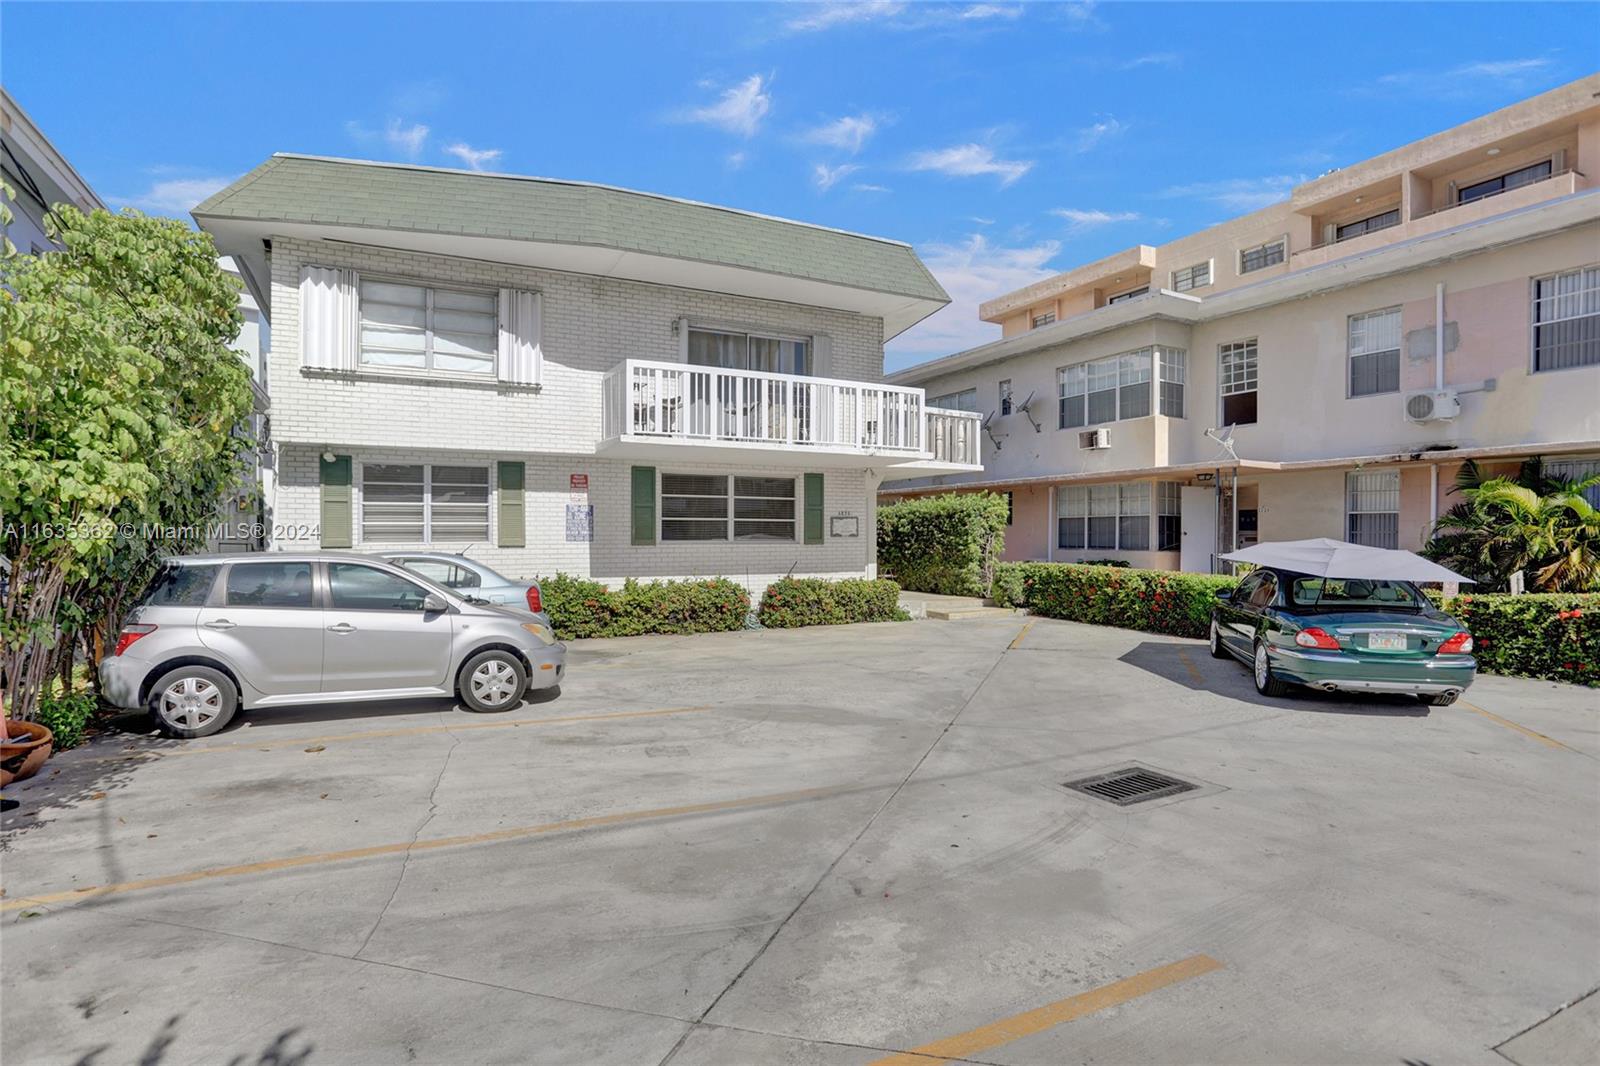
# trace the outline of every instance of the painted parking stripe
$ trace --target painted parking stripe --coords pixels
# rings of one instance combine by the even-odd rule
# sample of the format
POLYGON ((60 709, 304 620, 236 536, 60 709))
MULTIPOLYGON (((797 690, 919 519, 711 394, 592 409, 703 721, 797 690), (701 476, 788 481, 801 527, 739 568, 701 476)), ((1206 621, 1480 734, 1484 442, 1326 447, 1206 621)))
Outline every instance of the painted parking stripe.
POLYGON ((525 719, 416 727, 308 737, 260 742, 245 742, 167 749, 155 748, 84 760, 88 762, 122 761, 150 756, 188 756, 230 751, 299 748, 309 744, 322 744, 378 738, 405 737, 476 730, 558 725, 585 722, 641 718, 696 713, 712 710, 708 705, 624 712, 612 712, 538 719, 525 719))
POLYGON ((1095 1012, 1119 1005, 1176 983, 1194 978, 1221 968, 1223 964, 1202 953, 1161 967, 971 1030, 877 1060, 869 1066, 925 1066, 971 1056, 1021 1039, 1095 1012))
POLYGON ((611 814, 462 835, 279 858, 252 863, 210 868, 75 890, 8 898, 0 902, 0 913, 29 907, 61 903, 73 903, 150 889, 178 886, 217 879, 271 873, 294 868, 326 865, 383 856, 483 844, 696 815, 774 806, 890 786, 864 786, 858 783, 651 809, 618 812, 611 814))
POLYGON ((1458 699, 1457 706, 1475 713, 1483 717, 1524 735, 1548 747, 1571 751, 1576 750, 1561 742, 1504 718, 1466 701, 1458 699))
POLYGON ((1035 620, 1029 619, 1008 646, 1008 650, 1014 650, 1018 648, 1035 623, 1035 620))

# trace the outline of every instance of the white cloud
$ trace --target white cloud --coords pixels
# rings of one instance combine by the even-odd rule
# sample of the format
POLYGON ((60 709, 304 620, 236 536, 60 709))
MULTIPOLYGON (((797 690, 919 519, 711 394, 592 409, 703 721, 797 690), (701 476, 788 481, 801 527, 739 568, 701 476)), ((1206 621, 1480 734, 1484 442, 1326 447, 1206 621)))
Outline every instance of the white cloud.
POLYGON ((980 3, 968 7, 958 13, 956 18, 967 21, 997 19, 1012 20, 1020 18, 1023 13, 1022 5, 1004 5, 988 3, 980 3))
POLYGON ((863 113, 855 116, 844 116, 807 131, 802 138, 808 143, 821 144, 845 150, 853 154, 858 152, 878 128, 877 120, 870 114, 863 113))
POLYGON ((983 226, 990 226, 995 224, 996 219, 978 216, 972 216, 968 219, 975 224, 983 226))
POLYGON ((1554 61, 1548 57, 1524 57, 1520 58, 1470 62, 1442 70, 1419 69, 1392 73, 1378 77, 1371 85, 1358 88, 1357 93, 1376 95, 1405 94, 1445 99, 1459 99, 1490 91, 1513 92, 1531 89, 1554 73, 1554 61))
POLYGON ((483 170, 485 165, 497 161, 503 153, 501 149, 475 149, 463 142, 456 142, 446 147, 445 151, 449 154, 455 156, 473 170, 483 170))
POLYGON ((878 184, 864 183, 857 183, 852 186, 852 190, 857 192, 874 193, 889 193, 892 191, 889 187, 878 184))
POLYGON ((1079 232, 1111 224, 1139 221, 1142 217, 1139 212, 1111 212, 1095 209, 1083 209, 1061 208, 1052 210, 1050 214, 1068 221, 1073 232, 1079 232))
POLYGON ((1109 116, 1079 130, 1077 135, 1076 150, 1080 152, 1090 151, 1104 140, 1118 136, 1126 132, 1128 126, 1115 118, 1109 116))
POLYGON ((1161 195, 1170 198, 1199 199, 1234 211, 1245 212, 1254 211, 1285 199, 1295 186, 1308 180, 1307 175, 1291 175, 1285 174, 1247 179, 1231 179, 1174 186, 1163 191, 1161 195))
POLYGON ((999 339, 1000 327, 978 320, 978 306, 983 302, 1031 284, 1057 273, 1047 265, 1061 249, 1058 241, 1045 241, 1021 247, 995 247, 982 234, 973 234, 959 244, 931 244, 918 249, 922 259, 950 295, 952 303, 894 341, 890 349, 892 369, 923 359, 940 356, 999 339))
POLYGON ((399 119, 391 119, 385 131, 385 140, 395 149, 414 159, 420 155, 430 132, 430 128, 426 124, 418 123, 403 127, 399 119))
POLYGON ((760 75, 753 75, 737 85, 725 90, 716 103, 702 107, 688 109, 679 116, 682 121, 712 125, 728 132, 748 138, 756 133, 771 107, 771 97, 767 81, 760 75))
POLYGON ((735 151, 728 153, 725 157, 725 164, 729 170, 738 170, 743 168, 747 162, 749 157, 747 153, 743 151, 735 151))
POLYGON ((134 196, 117 198, 119 202, 135 207, 149 214, 180 216, 188 214, 196 205, 237 179, 235 177, 220 177, 179 178, 155 181, 144 192, 134 196))
POLYGON ((1180 64, 1182 57, 1176 52, 1153 52, 1143 54, 1124 61, 1118 65, 1118 69, 1125 70, 1132 70, 1152 66, 1176 66, 1180 64))
POLYGON ((819 163, 813 167, 813 181, 819 190, 825 192, 832 188, 837 182, 861 168, 854 164, 843 164, 832 167, 819 163))
POLYGON ((906 10, 908 4, 894 0, 862 0, 862 2, 846 2, 805 5, 809 13, 788 20, 785 25, 788 30, 799 33, 822 31, 841 25, 861 23, 894 18, 906 10))
POLYGON ((1023 177, 1034 165, 1033 161, 997 159, 989 147, 973 143, 916 153, 908 164, 911 170, 936 172, 951 176, 965 177, 988 175, 1000 176, 1002 186, 1008 186, 1023 177))

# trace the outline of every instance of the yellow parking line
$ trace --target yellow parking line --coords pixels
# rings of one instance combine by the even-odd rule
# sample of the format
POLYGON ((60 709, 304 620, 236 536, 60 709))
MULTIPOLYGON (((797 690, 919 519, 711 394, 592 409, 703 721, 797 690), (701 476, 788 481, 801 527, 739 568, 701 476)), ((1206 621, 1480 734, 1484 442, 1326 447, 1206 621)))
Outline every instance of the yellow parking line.
POLYGON ((1501 717, 1473 704, 1458 699, 1457 705, 1465 709, 1476 713, 1487 719, 1511 729, 1549 747, 1572 751, 1576 750, 1554 739, 1501 717))
POLYGON ((429 726, 316 736, 253 743, 248 742, 168 749, 155 748, 82 761, 90 762, 121 761, 140 758, 147 755, 184 756, 239 750, 267 750, 302 747, 306 745, 380 738, 404 737, 475 730, 540 726, 694 713, 711 710, 710 705, 637 711, 602 713, 539 719, 525 719, 429 726))
POLYGON ((495 842, 692 815, 723 812, 819 798, 861 789, 859 783, 744 797, 734 799, 618 813, 478 833, 288 857, 180 873, 100 886, 6 899, 0 903, 0 913, 32 906, 81 901, 148 889, 176 886, 221 878, 269 873, 292 868, 315 866, 381 856, 495 842))
POLYGON ((959 1034, 877 1060, 869 1066, 932 1066, 936 1063, 967 1057, 1001 1046, 1097 1011, 1112 1007, 1176 983, 1222 968, 1222 963, 1206 955, 1196 955, 1175 963, 1147 971, 1114 983, 959 1034))
POLYGON ((1035 619, 1030 619, 1024 625, 1020 631, 1009 645, 1007 650, 1013 650, 1018 648, 1035 623, 1035 619))

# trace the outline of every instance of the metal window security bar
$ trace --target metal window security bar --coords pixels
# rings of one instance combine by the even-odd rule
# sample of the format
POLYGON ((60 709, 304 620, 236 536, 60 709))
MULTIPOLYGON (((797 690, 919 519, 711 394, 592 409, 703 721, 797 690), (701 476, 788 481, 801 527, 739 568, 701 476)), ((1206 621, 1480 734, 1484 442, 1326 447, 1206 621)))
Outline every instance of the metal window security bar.
POLYGON ((1183 292, 1209 285, 1211 281, 1211 263, 1208 261, 1192 265, 1172 272, 1171 283, 1173 291, 1183 292))
POLYGON ((1351 543, 1380 548, 1395 549, 1399 547, 1398 527, 1400 487, 1399 471, 1356 471, 1347 474, 1347 540, 1351 543))
POLYGON ((1239 254, 1239 272, 1243 274, 1256 271, 1285 261, 1285 240, 1279 240, 1242 250, 1239 254))
POLYGON ((1592 266, 1539 278, 1534 283, 1533 318, 1534 371, 1542 371, 1600 364, 1600 266, 1592 266))
POLYGON ((1351 316, 1348 321, 1349 395, 1355 397, 1395 392, 1399 391, 1401 332, 1401 308, 1390 309, 1351 316))

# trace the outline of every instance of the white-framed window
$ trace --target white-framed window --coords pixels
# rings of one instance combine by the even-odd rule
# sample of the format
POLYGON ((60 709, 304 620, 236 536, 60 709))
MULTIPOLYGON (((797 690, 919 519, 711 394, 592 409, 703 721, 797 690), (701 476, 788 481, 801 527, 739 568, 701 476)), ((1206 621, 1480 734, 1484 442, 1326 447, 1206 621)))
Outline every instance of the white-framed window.
POLYGON ((470 542, 487 543, 490 539, 490 471, 487 465, 396 463, 362 463, 360 485, 360 538, 363 543, 409 543, 470 542))
POLYGON ((1369 217, 1335 226, 1335 242, 1341 242, 1373 232, 1399 225, 1400 221, 1400 208, 1396 207, 1369 217))
POLYGON ((1177 483, 1140 481, 1086 486, 1067 486, 1059 490, 1057 498, 1058 547, 1069 550, 1114 551, 1146 551, 1155 544, 1157 550, 1178 550, 1178 528, 1179 487, 1177 483))
POLYGON ((1149 285, 1146 286, 1117 294, 1109 297, 1107 301, 1107 305, 1115 304, 1149 294, 1149 285))
POLYGON ((1401 309, 1396 307, 1383 310, 1350 316, 1348 321, 1349 397, 1355 397, 1397 392, 1399 387, 1401 336, 1401 309))
POLYGON ((1179 269, 1171 272, 1171 287, 1174 291, 1183 292, 1210 285, 1212 280, 1212 261, 1208 260, 1179 269))
POLYGON ((1010 379, 1002 379, 999 384, 999 402, 1000 414, 1003 416, 1012 414, 1013 408, 1012 384, 1010 379))
POLYGON ((1533 283, 1533 368, 1535 372, 1600 364, 1600 266, 1588 266, 1535 279, 1533 283))
POLYGON ((798 516, 795 478, 662 473, 660 491, 662 541, 796 541, 798 516))
POLYGON ((1400 474, 1395 470, 1382 471, 1353 471, 1347 474, 1346 484, 1347 506, 1347 540, 1351 543, 1380 548, 1395 549, 1399 547, 1400 474))
POLYGON ((1257 339, 1246 340, 1219 345, 1219 377, 1221 400, 1221 421, 1224 426, 1253 424, 1257 421, 1258 363, 1257 339))
POLYGON ((1242 275, 1285 262, 1286 241, 1284 237, 1239 251, 1239 274, 1242 275))
POLYGON ((1032 315, 1031 328, 1036 329, 1056 322, 1056 315, 1053 310, 1032 315))
POLYGON ((1186 354, 1178 349, 1149 347, 1058 369, 1059 428, 1066 429, 1143 417, 1152 414, 1152 381, 1159 367, 1161 377, 1161 414, 1182 418, 1186 354))
POLYGON ((957 392, 949 393, 934 397, 928 401, 928 405, 933 408, 974 412, 978 410, 977 392, 976 388, 970 388, 957 392))
POLYGON ((373 368, 493 375, 498 345, 498 296, 495 292, 429 286, 362 276, 360 280, 360 365, 373 368))
POLYGON ((813 343, 811 338, 773 333, 728 331, 702 328, 690 328, 688 338, 688 363, 696 365, 807 376, 813 373, 813 343))

